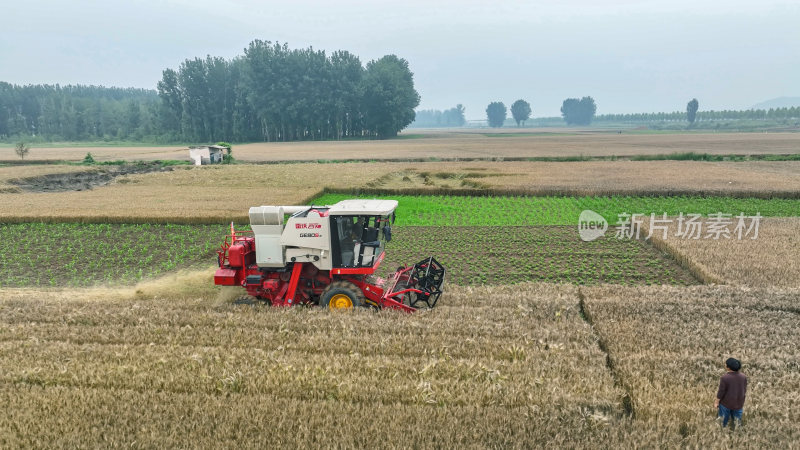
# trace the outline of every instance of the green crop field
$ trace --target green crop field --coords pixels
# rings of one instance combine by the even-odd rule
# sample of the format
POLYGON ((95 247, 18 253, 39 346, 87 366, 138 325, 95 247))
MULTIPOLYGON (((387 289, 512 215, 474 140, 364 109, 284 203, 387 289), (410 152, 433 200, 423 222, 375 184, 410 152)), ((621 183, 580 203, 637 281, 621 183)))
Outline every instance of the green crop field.
POLYGON ((425 257, 432 255, 448 269, 447 282, 462 285, 492 285, 536 281, 583 284, 608 283, 623 284, 661 284, 684 285, 697 284, 697 280, 673 261, 647 244, 637 240, 608 237, 585 243, 579 239, 576 227, 556 226, 510 227, 398 227, 387 247, 387 255, 381 273, 387 275, 401 265, 413 264, 425 257))
MULTIPOLYGON (((800 199, 769 199, 714 197, 641 197, 619 196, 607 197, 597 196, 575 197, 517 197, 421 196, 387 195, 383 196, 363 196, 367 198, 398 199, 397 223, 401 225, 420 226, 488 226, 577 225, 580 213, 584 210, 593 210, 601 215, 612 224, 616 223, 619 214, 666 214, 672 216, 681 213, 706 215, 719 212, 736 215, 740 214, 768 216, 800 216, 800 199)), ((354 196, 343 194, 326 194, 314 200, 314 204, 331 204, 354 196)))
POLYGON ((223 226, 89 224, 62 223, 58 224, 26 223, 0 225, 0 254, 5 255, 0 286, 85 286, 100 283, 114 284, 131 283, 200 262, 214 261, 214 252, 222 241, 227 228, 223 226))
MULTIPOLYGON (((578 216, 583 209, 593 209, 614 224, 619 213, 725 213, 770 216, 800 215, 800 200, 666 197, 476 197, 450 196, 386 196, 399 200, 395 238, 389 245, 382 273, 431 255, 437 257, 449 271, 449 282, 465 285, 502 284, 529 281, 549 281, 582 284, 607 283, 630 284, 696 284, 696 280, 673 261, 643 242, 610 237, 591 242, 580 241, 577 231, 578 216)), ((0 279, 0 286, 86 286, 98 284, 128 284, 177 269, 194 265, 212 266, 215 262, 215 252, 227 233, 226 225, 164 225, 58 224, 26 223, 0 225, 0 254, 8 255, 0 279)), ((332 204, 347 196, 328 194, 316 200, 316 204, 332 204)))

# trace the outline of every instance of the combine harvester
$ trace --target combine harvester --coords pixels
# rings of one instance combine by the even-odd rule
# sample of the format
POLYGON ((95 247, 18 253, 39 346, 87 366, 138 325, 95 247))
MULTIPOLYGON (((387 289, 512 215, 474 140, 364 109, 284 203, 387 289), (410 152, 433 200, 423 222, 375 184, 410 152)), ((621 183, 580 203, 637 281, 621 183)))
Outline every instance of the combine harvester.
POLYGON ((317 305, 333 309, 344 309, 369 305, 379 308, 391 308, 412 312, 424 307, 433 308, 440 297, 446 270, 431 256, 412 266, 401 267, 387 280, 374 276, 385 256, 384 246, 391 240, 391 230, 398 202, 394 200, 343 200, 331 206, 263 206, 249 208, 251 231, 236 231, 231 223, 231 234, 218 252, 219 269, 215 272, 215 285, 244 287, 250 296, 269 302, 274 306, 317 305))

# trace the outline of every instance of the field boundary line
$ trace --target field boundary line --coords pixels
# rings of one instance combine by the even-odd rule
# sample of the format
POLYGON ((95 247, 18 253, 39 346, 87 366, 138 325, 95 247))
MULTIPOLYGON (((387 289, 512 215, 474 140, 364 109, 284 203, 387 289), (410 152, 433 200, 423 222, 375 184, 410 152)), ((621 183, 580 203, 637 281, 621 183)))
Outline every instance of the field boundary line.
POLYGON ((608 189, 600 190, 563 188, 553 189, 538 188, 532 189, 495 189, 490 187, 482 188, 388 188, 356 187, 347 188, 325 187, 320 195, 329 194, 352 195, 376 195, 461 196, 492 197, 504 196, 517 197, 602 197, 620 196, 641 197, 691 197, 714 198, 735 198, 744 199, 753 198, 765 200, 774 199, 785 199, 789 200, 800 199, 800 191, 787 190, 783 191, 716 191, 679 189, 673 190, 639 190, 635 191, 608 189))
POLYGON ((611 355, 607 342, 597 328, 593 320, 590 312, 586 309, 585 295, 580 287, 578 288, 579 308, 580 316, 590 327, 594 336, 597 340, 597 344, 599 348, 606 356, 606 366, 613 380, 615 386, 619 387, 624 393, 621 399, 624 414, 628 417, 635 418, 636 413, 634 403, 632 390, 624 380, 616 368, 615 362, 611 355))
POLYGON ((178 217, 172 216, 168 217, 162 216, 129 216, 121 217, 92 215, 80 216, 31 216, 27 215, 13 216, 0 215, 0 224, 46 223, 111 224, 143 224, 166 225, 170 224, 181 225, 226 225, 232 221, 242 223, 249 223, 249 216, 237 214, 222 216, 186 216, 178 217))
MULTIPOLYGON (((271 165, 288 164, 326 164, 349 163, 398 162, 404 163, 421 162, 574 162, 601 161, 678 161, 723 162, 778 161, 791 161, 800 159, 797 153, 764 153, 752 154, 692 152, 674 152, 670 153, 617 155, 574 155, 560 156, 556 155, 546 156, 482 156, 462 157, 458 156, 406 157, 376 157, 342 158, 290 159, 260 160, 236 159, 239 164, 271 165)), ((26 160, 12 159, 0 159, 0 164, 9 165, 58 165, 75 164, 79 160, 47 159, 26 160)), ((156 161, 145 159, 133 159, 129 160, 118 160, 134 163, 141 161, 156 161)), ((41 149, 64 149, 68 150, 73 147, 41 147, 41 149)), ((90 147, 103 150, 113 147, 90 147)), ((141 145, 144 149, 157 146, 141 145)), ((172 148, 176 146, 167 145, 163 148, 172 148)))

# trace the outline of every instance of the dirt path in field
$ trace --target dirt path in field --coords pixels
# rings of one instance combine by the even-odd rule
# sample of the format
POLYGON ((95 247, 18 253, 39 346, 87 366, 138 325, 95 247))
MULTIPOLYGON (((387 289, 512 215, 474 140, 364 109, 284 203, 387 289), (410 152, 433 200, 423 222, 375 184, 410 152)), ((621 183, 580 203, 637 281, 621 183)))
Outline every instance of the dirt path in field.
POLYGON ((137 164, 128 164, 116 166, 106 166, 92 170, 77 172, 70 172, 49 174, 8 180, 8 184, 15 186, 19 192, 32 192, 36 193, 49 192, 61 192, 90 190, 96 187, 108 185, 117 178, 126 175, 165 171, 172 171, 172 167, 167 167, 154 163, 141 163, 137 164))

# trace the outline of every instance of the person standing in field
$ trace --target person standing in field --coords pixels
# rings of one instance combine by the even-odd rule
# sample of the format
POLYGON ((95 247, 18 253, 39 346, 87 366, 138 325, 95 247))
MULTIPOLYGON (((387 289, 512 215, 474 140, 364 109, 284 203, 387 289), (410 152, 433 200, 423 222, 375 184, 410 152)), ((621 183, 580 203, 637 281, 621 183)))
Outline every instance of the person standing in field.
POLYGON ((715 406, 718 410, 718 416, 721 420, 721 424, 723 428, 727 427, 729 421, 732 417, 734 429, 741 427, 743 410, 747 387, 747 378, 744 374, 740 373, 741 365, 740 361, 734 358, 728 358, 725 363, 727 373, 721 377, 716 399, 715 406))

